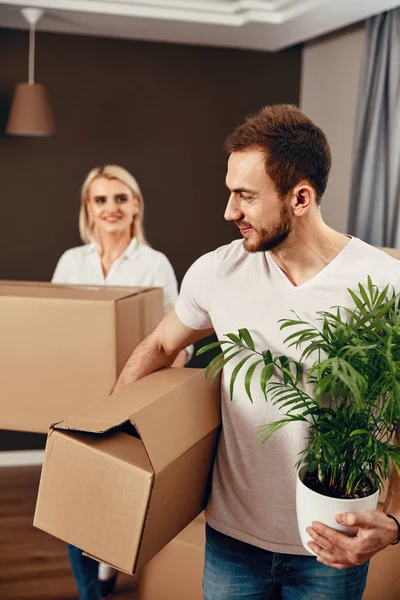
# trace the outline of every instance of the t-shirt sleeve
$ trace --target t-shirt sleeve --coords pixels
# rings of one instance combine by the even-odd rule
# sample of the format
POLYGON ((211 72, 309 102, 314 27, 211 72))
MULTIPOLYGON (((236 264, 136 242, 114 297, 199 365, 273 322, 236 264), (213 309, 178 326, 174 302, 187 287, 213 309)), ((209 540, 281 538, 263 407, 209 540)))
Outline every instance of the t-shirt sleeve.
POLYGON ((70 283, 70 280, 73 269, 73 265, 74 261, 70 250, 67 250, 60 258, 57 264, 51 280, 52 283, 65 284, 70 283))
POLYGON ((209 312, 211 292, 215 275, 215 264, 213 258, 213 253, 209 253, 198 259, 188 270, 183 280, 180 293, 175 306, 175 310, 179 319, 186 325, 193 329, 207 329, 213 327, 209 312))

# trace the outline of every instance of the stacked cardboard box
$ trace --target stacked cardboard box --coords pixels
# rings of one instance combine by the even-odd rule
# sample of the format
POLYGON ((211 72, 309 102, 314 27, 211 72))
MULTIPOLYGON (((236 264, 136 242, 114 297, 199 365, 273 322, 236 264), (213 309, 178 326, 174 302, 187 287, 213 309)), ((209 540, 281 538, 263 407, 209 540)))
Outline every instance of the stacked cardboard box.
POLYGON ((135 346, 154 329, 163 316, 162 288, 136 288, 81 286, 64 286, 42 283, 10 282, 0 282, 0 362, 2 366, 0 382, 0 429, 6 429, 46 433, 51 425, 92 402, 110 393, 118 375, 135 346))

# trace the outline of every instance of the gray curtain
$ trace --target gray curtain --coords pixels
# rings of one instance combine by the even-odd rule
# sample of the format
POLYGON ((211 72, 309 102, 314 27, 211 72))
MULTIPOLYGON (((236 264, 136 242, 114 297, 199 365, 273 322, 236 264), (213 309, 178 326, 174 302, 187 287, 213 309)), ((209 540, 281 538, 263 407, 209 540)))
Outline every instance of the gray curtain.
POLYGON ((362 68, 355 136, 354 159, 350 199, 350 216, 348 232, 376 246, 400 247, 400 7, 366 20, 366 43, 362 68))

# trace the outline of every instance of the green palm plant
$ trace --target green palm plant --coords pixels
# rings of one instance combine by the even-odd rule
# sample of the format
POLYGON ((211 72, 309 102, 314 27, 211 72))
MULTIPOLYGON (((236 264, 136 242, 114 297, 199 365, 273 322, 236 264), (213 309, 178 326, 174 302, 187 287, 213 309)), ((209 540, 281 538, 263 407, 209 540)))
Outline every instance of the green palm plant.
POLYGON ((230 395, 232 400, 236 378, 242 369, 246 369, 244 384, 247 395, 252 403, 251 382, 258 366, 260 388, 266 399, 279 406, 282 412, 282 418, 261 427, 261 441, 265 442, 274 432, 295 421, 306 421, 309 426, 309 439, 296 464, 297 469, 306 462, 308 474, 305 483, 314 490, 333 497, 350 498, 364 497, 381 488, 393 463, 400 476, 400 445, 396 442, 400 424, 400 295, 386 287, 382 290, 373 284, 369 276, 366 286, 359 284, 357 293, 348 290, 354 304, 353 308, 335 307, 329 312, 319 311, 318 327, 301 319, 294 313, 295 318, 279 320, 281 330, 295 328, 285 339, 288 348, 294 347, 302 349, 300 360, 296 361, 285 355, 273 356, 270 350, 257 351, 249 329, 239 329, 238 334, 228 333, 226 339, 200 348, 199 354, 219 346, 224 347, 207 367, 206 374, 213 381, 224 366, 237 356, 237 361, 230 378, 230 395), (308 394, 303 385, 306 381, 313 392, 308 394), (303 364, 308 358, 312 366, 305 369, 303 364))

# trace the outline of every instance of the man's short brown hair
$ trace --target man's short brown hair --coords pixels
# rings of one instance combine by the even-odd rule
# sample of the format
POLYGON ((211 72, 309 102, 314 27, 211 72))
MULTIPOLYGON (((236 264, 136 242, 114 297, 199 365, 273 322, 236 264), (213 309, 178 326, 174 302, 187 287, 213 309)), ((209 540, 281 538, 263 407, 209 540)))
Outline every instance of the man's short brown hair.
POLYGON ((227 153, 238 152, 253 149, 259 149, 263 152, 266 171, 275 184, 278 194, 283 197, 302 180, 306 180, 315 188, 318 205, 325 190, 331 165, 331 153, 325 134, 301 111, 295 105, 282 104, 263 107, 256 115, 249 118, 226 139, 224 146, 227 153))

